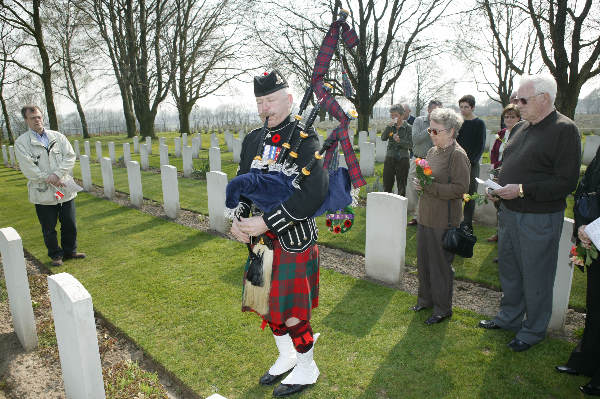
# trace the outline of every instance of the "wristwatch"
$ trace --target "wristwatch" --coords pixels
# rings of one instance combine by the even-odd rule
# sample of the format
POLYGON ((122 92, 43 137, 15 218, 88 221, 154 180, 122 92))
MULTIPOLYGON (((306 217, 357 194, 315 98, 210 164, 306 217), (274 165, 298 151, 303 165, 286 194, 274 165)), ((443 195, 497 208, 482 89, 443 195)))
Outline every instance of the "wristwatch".
POLYGON ((524 198, 523 185, 521 184, 519 184, 519 192, 518 196, 521 198, 524 198))

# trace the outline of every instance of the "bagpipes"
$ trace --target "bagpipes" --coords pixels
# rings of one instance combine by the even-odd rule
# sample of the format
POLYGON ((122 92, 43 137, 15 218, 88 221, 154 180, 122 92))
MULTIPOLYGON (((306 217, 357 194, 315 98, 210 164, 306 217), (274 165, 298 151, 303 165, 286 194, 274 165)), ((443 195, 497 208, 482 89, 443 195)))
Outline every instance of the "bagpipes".
MULTIPOLYGON (((337 21, 332 23, 323 41, 316 60, 310 86, 306 89, 288 136, 282 145, 282 149, 275 160, 270 162, 263 161, 261 157, 268 128, 266 119, 260 133, 262 142, 253 161, 249 172, 235 177, 228 184, 226 190, 226 205, 229 210, 228 215, 233 216, 242 196, 247 198, 264 212, 269 212, 290 197, 295 190, 301 190, 303 183, 320 159, 324 159, 324 167, 329 171, 329 189, 326 199, 312 217, 319 216, 325 212, 343 209, 352 203, 352 184, 356 191, 366 183, 362 175, 348 135, 349 120, 357 118, 356 112, 345 113, 331 93, 332 86, 324 83, 324 76, 328 71, 339 40, 340 30, 345 43, 350 49, 358 44, 358 37, 345 21, 349 14, 346 10, 341 10, 337 21), (308 132, 322 107, 340 122, 306 166, 300 167, 296 163, 300 146, 308 136, 308 132), (316 104, 304 123, 302 116, 314 92, 317 98, 316 104), (338 143, 341 144, 348 168, 338 167, 338 143), (295 136, 297 137, 294 143, 290 143, 295 136), (299 135, 293 134, 299 130, 299 135)), ((345 93, 351 95, 352 87, 344 72, 342 76, 345 93)))

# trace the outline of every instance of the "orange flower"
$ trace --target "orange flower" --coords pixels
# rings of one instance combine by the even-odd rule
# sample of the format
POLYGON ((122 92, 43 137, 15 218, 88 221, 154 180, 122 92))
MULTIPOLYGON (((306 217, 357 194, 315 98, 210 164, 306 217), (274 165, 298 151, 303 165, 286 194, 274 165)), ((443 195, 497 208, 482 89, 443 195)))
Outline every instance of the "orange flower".
POLYGON ((418 165, 421 160, 421 158, 416 158, 415 160, 415 164, 418 165))
POLYGON ((463 193, 463 201, 465 202, 469 202, 471 198, 470 198, 469 194, 465 193, 464 195, 463 193))
POLYGON ((428 167, 423 170, 424 175, 429 176, 433 173, 432 172, 431 168, 428 167))

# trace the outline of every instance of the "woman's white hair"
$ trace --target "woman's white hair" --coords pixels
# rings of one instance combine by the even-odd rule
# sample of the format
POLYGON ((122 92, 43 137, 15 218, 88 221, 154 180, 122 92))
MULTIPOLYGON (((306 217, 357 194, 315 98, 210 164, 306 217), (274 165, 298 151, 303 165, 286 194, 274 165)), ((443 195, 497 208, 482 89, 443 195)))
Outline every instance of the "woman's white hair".
POLYGON ((520 86, 530 83, 532 84, 536 94, 547 93, 550 97, 551 102, 553 105, 556 98, 557 88, 557 84, 555 78, 551 74, 545 73, 534 75, 525 75, 521 76, 520 82, 520 86))
POLYGON ((453 138, 456 138, 461 127, 463 123, 463 119, 461 115, 453 110, 448 108, 436 108, 431 112, 430 117, 429 115, 430 120, 442 125, 449 131, 454 129, 453 138))

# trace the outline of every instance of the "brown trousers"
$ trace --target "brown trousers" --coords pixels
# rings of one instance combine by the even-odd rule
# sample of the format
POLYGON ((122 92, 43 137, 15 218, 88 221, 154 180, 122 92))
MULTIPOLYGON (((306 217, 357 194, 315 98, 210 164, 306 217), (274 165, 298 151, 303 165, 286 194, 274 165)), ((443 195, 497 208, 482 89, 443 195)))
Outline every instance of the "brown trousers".
POLYGON ((452 312, 453 279, 454 273, 451 264, 454 258, 454 254, 443 249, 442 244, 442 236, 447 228, 430 228, 419 224, 417 228, 417 263, 419 284, 417 305, 427 307, 433 307, 433 315, 446 316, 452 312))

